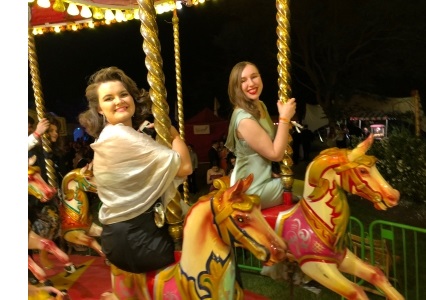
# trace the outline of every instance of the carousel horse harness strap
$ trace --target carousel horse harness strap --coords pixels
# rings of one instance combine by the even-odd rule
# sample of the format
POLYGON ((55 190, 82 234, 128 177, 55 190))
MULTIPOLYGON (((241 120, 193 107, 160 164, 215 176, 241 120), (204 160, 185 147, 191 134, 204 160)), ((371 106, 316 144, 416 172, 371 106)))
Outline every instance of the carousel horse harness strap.
MULTIPOLYGON (((350 190, 349 184, 354 184, 357 190, 364 192, 367 195, 376 195, 375 199, 377 199, 377 192, 373 191, 371 187, 362 182, 360 177, 356 168, 361 165, 369 167, 373 166, 377 161, 376 157, 364 155, 351 162, 347 159, 346 151, 342 151, 338 156, 339 166, 333 169, 336 173, 341 176, 341 186, 346 190, 350 190)), ((335 248, 341 235, 334 232, 326 226, 322 225, 322 221, 318 218, 316 214, 308 204, 307 206, 306 199, 300 202, 301 209, 307 221, 312 229, 324 244, 331 249, 335 248)), ((379 202, 380 199, 376 200, 379 202)))
MULTIPOLYGON (((225 206, 221 205, 223 203, 219 198, 217 201, 215 196, 212 197, 211 200, 212 211, 214 212, 214 220, 215 224, 218 228, 219 233, 226 244, 231 245, 231 235, 238 241, 242 238, 248 238, 244 232, 238 227, 234 220, 231 216, 236 209, 240 211, 251 211, 254 205, 260 204, 260 198, 255 195, 245 195, 242 202, 234 203, 225 203, 225 206)), ((223 197, 222 195, 217 198, 223 197)))
POLYGON ((351 189, 350 184, 355 185, 356 189, 361 192, 363 192, 366 196, 360 195, 364 198, 368 198, 367 196, 371 197, 374 202, 382 202, 382 197, 379 193, 375 191, 367 184, 368 182, 362 180, 357 167, 361 165, 370 168, 375 165, 377 161, 377 157, 367 155, 363 155, 359 157, 354 161, 350 162, 347 159, 346 155, 342 155, 340 159, 344 164, 333 169, 338 174, 342 176, 341 183, 342 189, 350 191, 351 189))

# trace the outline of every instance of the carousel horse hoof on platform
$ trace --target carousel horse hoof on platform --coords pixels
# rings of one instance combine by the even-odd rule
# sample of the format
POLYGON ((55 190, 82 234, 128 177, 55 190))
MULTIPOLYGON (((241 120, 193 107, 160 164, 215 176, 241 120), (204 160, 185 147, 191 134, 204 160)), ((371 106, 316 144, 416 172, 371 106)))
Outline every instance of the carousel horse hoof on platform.
POLYGON ((183 244, 180 258, 176 263, 157 271, 139 274, 131 273, 119 269, 112 264, 111 268, 113 285, 112 293, 105 293, 102 299, 183 299, 187 300, 204 299, 215 299, 228 300, 243 299, 245 293, 237 283, 235 273, 236 265, 234 247, 241 247, 247 249, 266 265, 272 265, 286 259, 286 245, 266 221, 260 210, 260 201, 259 196, 244 194, 254 179, 252 174, 245 179, 241 179, 233 186, 229 188, 229 178, 225 177, 216 179, 214 183, 217 189, 202 197, 190 207, 183 224, 183 244))
MULTIPOLYGON (((390 283, 382 271, 359 258, 347 248, 345 239, 347 226, 349 222, 350 211, 345 192, 359 196, 372 202, 377 210, 385 210, 399 204, 400 193, 389 185, 376 168, 376 157, 365 155, 375 140, 371 135, 353 150, 333 148, 323 150, 307 167, 304 186, 303 197, 299 202, 289 209, 280 211, 276 216, 275 227, 276 232, 286 240, 289 251, 305 274, 327 288, 348 299, 368 299, 364 290, 355 283, 346 278, 341 272, 353 275, 370 283, 382 291, 387 299, 400 300, 405 299, 390 283)), ((265 267, 262 271, 263 275, 277 274, 273 269, 280 268, 278 264, 271 267, 265 267)), ((263 215, 268 215, 273 208, 263 210, 263 215)))
POLYGON ((66 174, 62 181, 62 202, 60 208, 62 235, 65 240, 72 243, 89 247, 95 250, 100 256, 105 257, 104 253, 102 252, 101 247, 94 237, 100 236, 102 231, 102 227, 93 222, 92 216, 90 212, 90 204, 86 192, 97 193, 97 190, 92 170, 92 164, 89 164, 80 169, 75 169, 66 174))

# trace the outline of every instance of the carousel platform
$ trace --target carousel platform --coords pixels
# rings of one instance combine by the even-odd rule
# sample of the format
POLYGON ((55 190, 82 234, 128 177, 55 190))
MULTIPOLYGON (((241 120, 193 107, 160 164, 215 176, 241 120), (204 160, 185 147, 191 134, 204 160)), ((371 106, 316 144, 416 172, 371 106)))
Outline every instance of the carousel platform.
MULTIPOLYGON (((99 300, 104 292, 111 291, 111 283, 109 266, 106 265, 103 258, 96 256, 70 254, 71 261, 76 265, 76 271, 72 274, 67 274, 62 266, 53 255, 49 256, 50 260, 54 263, 54 267, 51 269, 45 270, 49 280, 51 280, 56 288, 60 290, 66 290, 70 300, 99 300)), ((268 300, 268 298, 254 293, 250 291, 244 290, 245 300, 268 300)), ((36 262, 40 265, 39 257, 36 253, 33 257, 36 262)))

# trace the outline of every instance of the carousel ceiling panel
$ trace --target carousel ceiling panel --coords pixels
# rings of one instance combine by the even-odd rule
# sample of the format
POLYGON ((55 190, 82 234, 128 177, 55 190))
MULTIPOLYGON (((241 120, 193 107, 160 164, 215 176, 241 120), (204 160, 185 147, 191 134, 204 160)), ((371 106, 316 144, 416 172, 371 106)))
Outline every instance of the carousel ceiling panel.
MULTIPOLYGON (((29 28, 40 28, 39 33, 53 30, 53 27, 59 24, 68 28, 74 24, 80 23, 79 29, 83 28, 81 23, 85 21, 84 28, 93 27, 93 21, 97 24, 107 24, 140 18, 139 17, 139 5, 137 0, 29 0, 29 28)), ((183 5, 190 6, 205 2, 205 0, 184 0, 180 1, 170 0, 154 0, 154 6, 157 14, 180 9, 183 5)), ((54 30, 59 32, 62 30, 54 30)))

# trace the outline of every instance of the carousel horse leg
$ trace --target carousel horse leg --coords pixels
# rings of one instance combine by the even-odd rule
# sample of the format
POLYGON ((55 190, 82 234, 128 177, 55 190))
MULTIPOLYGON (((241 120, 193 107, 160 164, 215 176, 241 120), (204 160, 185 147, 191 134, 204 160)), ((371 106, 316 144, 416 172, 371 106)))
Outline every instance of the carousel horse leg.
POLYGON ((91 248, 95 250, 100 256, 105 258, 105 255, 102 250, 101 247, 94 237, 92 237, 87 235, 84 231, 85 230, 75 230, 67 232, 64 236, 64 239, 69 242, 80 245, 83 245, 91 248))
POLYGON ((37 265, 35 261, 29 256, 28 257, 28 266, 29 270, 33 273, 34 276, 39 282, 41 284, 44 286, 53 286, 53 283, 49 280, 47 279, 47 275, 41 267, 37 265))
POLYGON ((311 261, 304 263, 301 267, 302 271, 307 275, 325 287, 333 291, 347 299, 354 300, 367 300, 369 299, 364 290, 359 286, 356 283, 352 282, 341 273, 338 269, 336 264, 332 263, 318 262, 311 261))
POLYGON ((401 300, 405 299, 391 284, 387 278, 381 270, 377 267, 366 263, 349 250, 347 250, 347 255, 346 253, 345 258, 340 265, 339 268, 342 272, 355 275, 357 277, 361 278, 375 286, 385 293, 387 299, 394 300, 401 300))
POLYGON ((103 294, 103 300, 116 299, 124 300, 131 299, 151 299, 147 286, 146 273, 133 273, 121 270, 113 265, 111 265, 111 272, 112 292, 107 292, 103 294))
MULTIPOLYGON (((56 246, 54 242, 50 240, 42 238, 34 232, 32 230, 29 234, 29 238, 28 247, 31 249, 37 249, 41 250, 40 253, 40 261, 42 262, 43 257, 50 262, 50 261, 47 257, 48 253, 52 253, 59 261, 65 265, 65 271, 68 273, 73 273, 75 270, 75 266, 70 260, 68 255, 56 246)), ((43 267, 47 267, 44 264, 43 267)))

